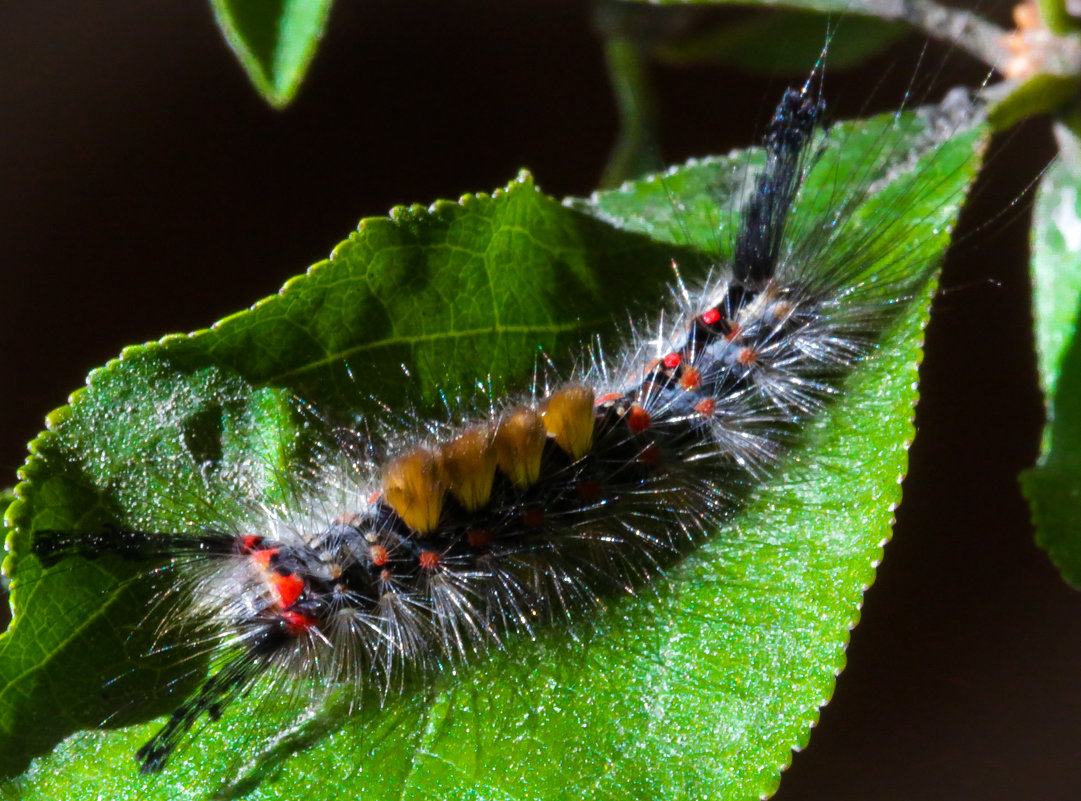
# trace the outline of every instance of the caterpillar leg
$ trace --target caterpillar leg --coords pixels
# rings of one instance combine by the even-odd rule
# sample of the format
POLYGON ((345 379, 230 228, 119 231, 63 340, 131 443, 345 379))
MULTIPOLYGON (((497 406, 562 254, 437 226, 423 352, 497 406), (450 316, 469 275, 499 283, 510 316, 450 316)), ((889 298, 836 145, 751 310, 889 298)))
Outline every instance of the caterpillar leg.
POLYGON ((204 683, 196 695, 175 709, 166 725, 136 752, 140 774, 147 775, 160 772, 185 735, 204 713, 213 720, 220 716, 222 710, 238 697, 256 676, 265 669, 265 662, 248 651, 236 656, 204 683))

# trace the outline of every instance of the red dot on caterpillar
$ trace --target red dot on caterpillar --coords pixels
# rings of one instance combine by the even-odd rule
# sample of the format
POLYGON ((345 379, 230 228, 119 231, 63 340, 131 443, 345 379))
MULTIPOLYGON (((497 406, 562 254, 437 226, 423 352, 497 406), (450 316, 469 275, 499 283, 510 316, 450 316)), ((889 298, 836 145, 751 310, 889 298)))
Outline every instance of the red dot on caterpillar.
POLYGON ((317 619, 309 615, 289 610, 286 610, 280 613, 281 619, 285 623, 287 631, 294 636, 298 636, 311 629, 317 628, 319 623, 317 619))
POLYGON ((303 592, 306 584, 303 579, 295 574, 289 573, 283 575, 275 573, 271 575, 269 581, 277 598, 278 603, 283 607, 288 607, 294 604, 303 592))
POLYGON ((750 347, 745 347, 740 350, 737 356, 738 363, 744 366, 750 366, 756 363, 759 356, 758 351, 750 347))
POLYGON ((652 424, 652 416, 645 408, 640 405, 635 404, 630 408, 625 416, 627 426, 633 433, 641 433, 648 429, 652 424))
POLYGON ((267 548, 253 551, 251 555, 252 560, 263 569, 269 569, 275 557, 280 553, 280 549, 276 548, 267 548))
POLYGON ((442 563, 442 556, 438 553, 434 551, 421 551, 417 557, 418 563, 422 569, 431 571, 439 568, 442 563))
POLYGON ((686 391, 691 392, 698 389, 701 385, 702 381, 701 373, 697 368, 691 367, 686 367, 682 372, 679 379, 680 387, 686 391))

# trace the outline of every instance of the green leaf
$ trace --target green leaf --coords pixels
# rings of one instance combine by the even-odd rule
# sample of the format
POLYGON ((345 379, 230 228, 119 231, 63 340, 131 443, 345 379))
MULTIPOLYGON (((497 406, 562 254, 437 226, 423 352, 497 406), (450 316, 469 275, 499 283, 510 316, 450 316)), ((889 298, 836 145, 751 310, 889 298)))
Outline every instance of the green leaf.
POLYGON ((1013 88, 1006 96, 999 99, 989 111, 988 117, 994 131, 1004 131, 1025 120, 1043 113, 1053 113, 1063 109, 1077 96, 1080 81, 1078 76, 1046 73, 1039 73, 1013 88))
MULTIPOLYGON (((1038 544, 1046 550, 1067 581, 1081 589, 1081 341, 1076 337, 1081 316, 1081 174, 1074 160, 1065 156, 1050 167, 1041 179, 1033 214, 1032 251, 1033 308, 1038 367, 1048 415, 1038 465, 1022 475, 1022 487, 1030 503, 1038 544)), ((1071 138, 1076 149, 1077 140, 1064 132, 1062 136, 1071 138)))
POLYGON ((237 511, 239 489, 254 486, 269 499, 291 490, 290 465, 307 463, 309 425, 288 398, 295 391, 328 412, 375 411, 372 394, 398 408, 409 398, 423 416, 438 406, 438 388, 468 388, 492 375, 496 393, 529 379, 540 347, 563 364, 572 364, 585 336, 613 331, 609 321, 629 308, 656 309, 675 256, 686 281, 701 280, 711 266, 702 249, 723 260, 731 253, 733 213, 745 193, 747 166, 762 161, 758 151, 693 162, 623 188, 561 205, 539 193, 525 174, 504 191, 367 220, 333 255, 270 299, 207 330, 132 349, 97 372, 34 443, 9 519, 17 526, 4 567, 16 577, 17 622, 0 643, 0 755, 9 774, 74 729, 87 728, 3 787, 5 797, 27 799, 110 797, 173 798, 235 797, 257 787, 259 798, 604 798, 758 797, 773 791, 792 747, 803 744, 843 665, 845 643, 888 536, 909 440, 921 338, 937 265, 978 158, 979 128, 942 141, 925 115, 905 114, 836 127, 801 196, 790 229, 809 243, 824 229, 845 232, 807 266, 827 270, 845 256, 854 291, 901 279, 910 298, 890 325, 875 356, 851 376, 844 401, 813 422, 782 474, 760 489, 749 508, 655 586, 613 604, 599 620, 510 640, 505 649, 399 695, 366 700, 351 716, 337 697, 295 729, 277 729, 294 699, 280 687, 263 687, 200 731, 160 778, 138 778, 131 755, 159 723, 103 732, 93 727, 150 718, 176 703, 204 671, 196 655, 161 647, 149 663, 144 655, 155 640, 150 588, 120 559, 69 560, 45 572, 27 550, 34 529, 93 529, 108 522, 130 527, 191 531, 237 511))
POLYGON ((829 64, 832 69, 847 69, 880 52, 907 34, 904 26, 870 17, 853 16, 842 20, 831 29, 821 13, 770 8, 743 20, 705 28, 697 26, 691 34, 662 42, 653 49, 653 54, 665 63, 681 65, 711 62, 731 64, 747 71, 770 75, 806 73, 820 56, 829 30, 829 64))
POLYGON ((865 14, 873 16, 883 16, 874 12, 875 0, 679 0, 639 0, 639 2, 655 2, 664 6, 727 5, 758 7, 767 6, 771 8, 810 11, 826 14, 848 15, 853 14, 865 14))
POLYGON ((15 499, 14 489, 9 487, 0 490, 0 528, 5 534, 10 528, 6 519, 6 513, 8 508, 15 499))
POLYGON ((1041 20, 1048 30, 1055 34, 1067 34, 1074 33, 1081 27, 1076 17, 1076 12, 1068 6, 1065 0, 1038 0, 1037 4, 1041 20))
MULTIPOLYGON (((14 488, 5 488, 0 491, 0 534, 5 540, 13 527, 8 524, 6 513, 8 508, 15 500, 14 488)), ((8 582, 6 576, 0 576, 0 598, 6 598, 8 590, 8 582)), ((8 618, 4 610, 0 610, 0 627, 6 628, 8 618)))
POLYGON ((256 88, 268 103, 276 108, 283 108, 291 102, 308 68, 322 34, 333 0, 210 0, 219 27, 256 88))

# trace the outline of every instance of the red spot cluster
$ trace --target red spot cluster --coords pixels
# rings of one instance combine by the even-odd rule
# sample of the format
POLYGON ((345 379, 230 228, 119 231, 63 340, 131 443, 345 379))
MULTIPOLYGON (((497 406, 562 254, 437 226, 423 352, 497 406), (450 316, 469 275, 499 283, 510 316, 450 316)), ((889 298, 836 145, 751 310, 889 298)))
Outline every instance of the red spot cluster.
POLYGON ((280 548, 260 548, 265 540, 260 536, 251 535, 243 537, 240 542, 242 553, 248 555, 257 566, 267 573, 266 581, 279 615, 290 634, 295 635, 318 625, 318 621, 313 617, 290 609, 302 596, 306 588, 306 581, 299 575, 292 572, 279 572, 285 569, 280 566, 276 568, 271 565, 280 552, 280 548))

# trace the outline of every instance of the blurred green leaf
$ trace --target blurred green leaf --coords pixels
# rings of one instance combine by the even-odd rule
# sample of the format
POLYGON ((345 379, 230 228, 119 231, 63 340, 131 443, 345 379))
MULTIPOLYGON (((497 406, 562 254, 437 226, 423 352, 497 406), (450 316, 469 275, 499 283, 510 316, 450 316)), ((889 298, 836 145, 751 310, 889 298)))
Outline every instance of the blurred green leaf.
POLYGON ((1073 158, 1079 151, 1077 139, 1063 130, 1061 137, 1068 137, 1074 147, 1064 149, 1064 155, 1044 173, 1038 189, 1033 215, 1032 254, 1033 307, 1038 366, 1048 418, 1038 465, 1022 475, 1022 485, 1031 507, 1038 544, 1046 550, 1067 581, 1081 589, 1081 342, 1077 335, 1081 311, 1081 171, 1073 158))
POLYGON ((875 0, 638 0, 638 2, 646 2, 662 6, 730 6, 763 7, 816 12, 823 14, 847 15, 864 13, 874 15, 868 8, 874 4, 875 0))
POLYGON ((1037 74, 1014 88, 1011 92, 996 103, 989 113, 989 120, 995 131, 1005 131, 1014 125, 1039 114, 1057 111, 1076 97, 1079 89, 1079 80, 1077 76, 1050 74, 1037 74))
POLYGON ((246 71, 252 83, 268 103, 276 108, 282 108, 292 101, 314 55, 332 5, 332 0, 210 0, 215 17, 226 39, 246 71))
POLYGON ((829 63, 831 70, 849 68, 880 52, 906 34, 907 30, 903 25, 867 17, 854 16, 843 19, 830 29, 823 14, 772 8, 745 19, 707 28, 696 27, 692 34, 662 41, 652 51, 661 62, 681 65, 711 62, 730 64, 747 71, 771 75, 806 74, 820 56, 829 30, 829 63))
POLYGON ((1037 4, 1041 20, 1050 32, 1057 34, 1064 34, 1075 33, 1081 26, 1076 15, 1076 9, 1070 7, 1066 0, 1038 0, 1037 4))

